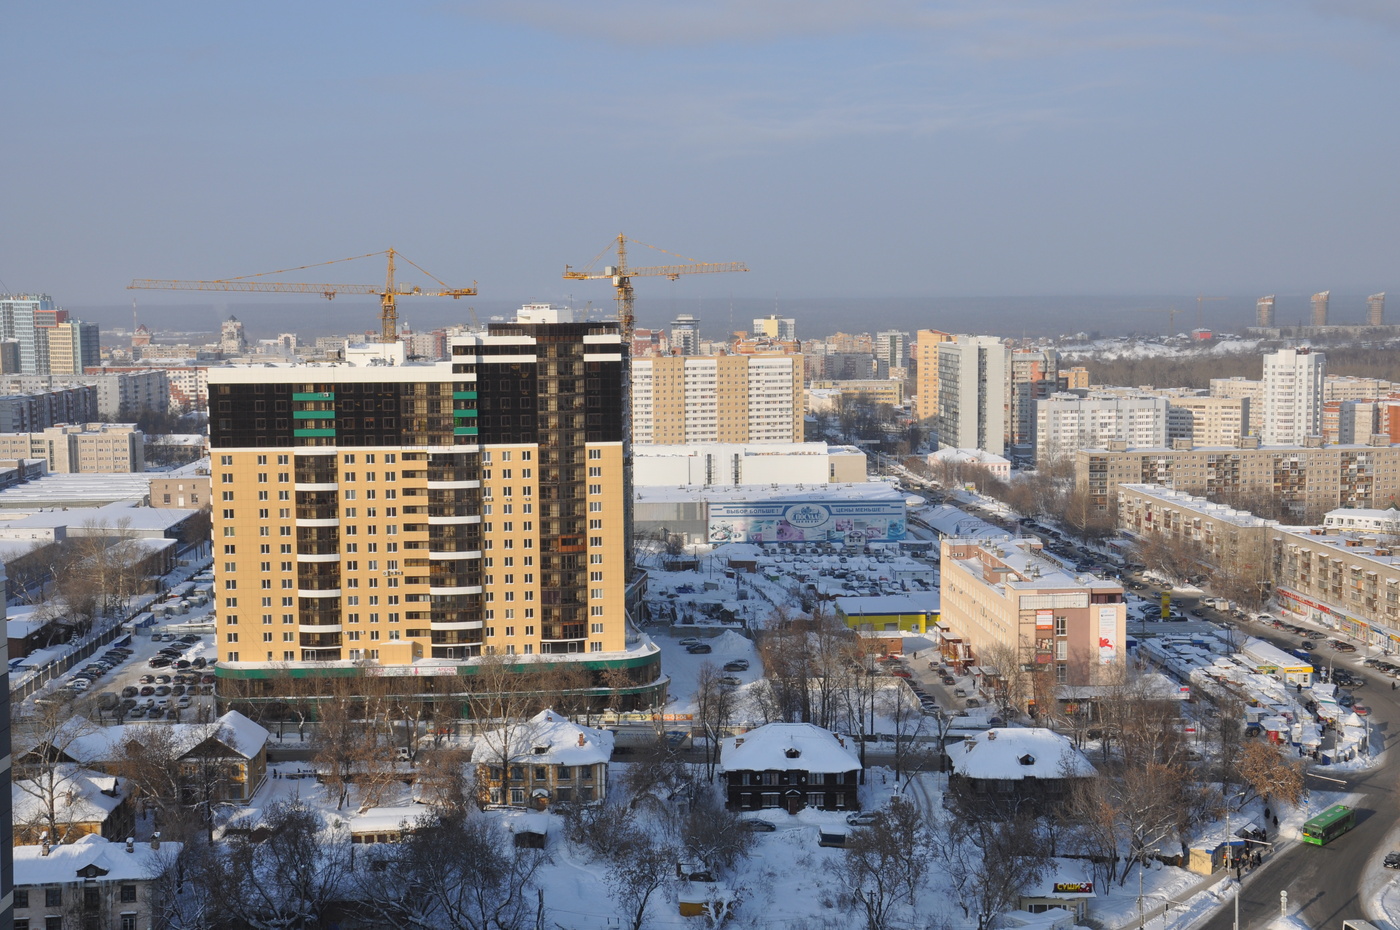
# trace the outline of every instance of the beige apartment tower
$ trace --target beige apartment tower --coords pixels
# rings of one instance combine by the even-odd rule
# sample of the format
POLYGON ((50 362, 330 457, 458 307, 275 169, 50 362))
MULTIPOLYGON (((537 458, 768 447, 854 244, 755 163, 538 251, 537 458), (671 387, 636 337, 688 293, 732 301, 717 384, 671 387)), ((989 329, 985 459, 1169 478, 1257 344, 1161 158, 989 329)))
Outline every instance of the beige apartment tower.
POLYGON ((665 697, 655 647, 628 638, 624 354, 616 323, 572 322, 569 311, 533 305, 513 323, 493 323, 486 332, 452 337, 450 362, 409 363, 402 343, 347 347, 347 364, 215 369, 210 372, 210 439, 220 700, 233 704, 272 700, 294 680, 313 692, 348 674, 390 678, 397 691, 424 701, 446 701, 463 692, 491 655, 519 668, 544 662, 587 672, 609 706, 647 706, 665 697))
POLYGON ((954 335, 936 330, 918 330, 913 353, 916 366, 916 417, 922 423, 935 426, 939 415, 939 363, 938 346, 943 343, 954 341, 954 335))
POLYGON ((764 353, 751 355, 678 356, 636 359, 631 364, 633 441, 643 444, 802 442, 805 407, 802 355, 764 353))

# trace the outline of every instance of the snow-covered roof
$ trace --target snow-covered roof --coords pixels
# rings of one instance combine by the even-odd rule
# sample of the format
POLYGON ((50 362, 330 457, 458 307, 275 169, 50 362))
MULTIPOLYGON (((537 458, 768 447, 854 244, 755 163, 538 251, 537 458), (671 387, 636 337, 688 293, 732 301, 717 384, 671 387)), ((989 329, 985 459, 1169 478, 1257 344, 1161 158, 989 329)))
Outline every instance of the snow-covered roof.
POLYGON ((101 504, 121 500, 139 501, 149 495, 150 474, 143 472, 129 473, 109 473, 49 474, 0 491, 0 509, 19 509, 76 505, 82 503, 101 504))
POLYGON ((938 613, 940 608, 940 596, 938 592, 928 592, 918 594, 842 597, 836 598, 836 606, 847 616, 899 615, 910 614, 925 615, 938 613))
POLYGON ((389 833, 410 830, 426 815, 430 813, 429 809, 421 805, 411 805, 394 807, 377 807, 352 815, 349 820, 349 828, 352 833, 389 833))
MULTIPOLYGON (((40 527, 68 527, 71 535, 88 535, 83 529, 89 526, 104 529, 107 535, 113 535, 120 529, 134 533, 165 533, 197 512, 189 509, 141 507, 135 500, 118 500, 98 507, 39 511, 5 522, 5 526, 17 529, 40 527)), ((149 490, 149 475, 142 475, 143 481, 149 490)))
POLYGON ((84 717, 75 716, 64 724, 51 742, 76 762, 91 765, 114 759, 123 754, 123 745, 127 739, 141 740, 143 733, 169 733, 176 755, 183 755, 212 737, 216 737, 237 754, 250 759, 257 755, 268 739, 268 730, 236 711, 229 711, 211 724, 182 723, 166 724, 132 723, 107 727, 96 727, 84 717))
POLYGON ((966 739, 959 748, 951 752, 954 771, 963 777, 981 779, 1018 780, 1027 778, 1050 779, 1093 776, 1097 771, 1066 737, 1044 728, 1003 728, 990 730, 982 737, 966 739))
POLYGON ((610 731, 577 724, 550 709, 545 709, 525 723, 486 732, 477 737, 476 745, 483 748, 510 749, 512 762, 528 762, 532 764, 575 766, 592 765, 611 761, 615 735, 610 731))
POLYGON ((923 511, 919 516, 927 525, 941 536, 966 537, 1000 536, 1006 534, 1005 530, 949 504, 943 504, 931 509, 923 511))
POLYGON ((1010 460, 1004 457, 985 450, 947 447, 928 455, 929 463, 943 462, 967 464, 994 465, 1010 465, 1010 460))
POLYGON ((136 843, 129 853, 125 843, 111 842, 97 835, 85 835, 72 844, 51 846, 46 856, 43 846, 14 846, 14 881, 16 887, 21 887, 72 882, 77 880, 79 871, 92 864, 103 871, 98 880, 113 881, 140 881, 152 879, 179 855, 180 843, 162 843, 159 849, 153 849, 149 843, 136 843))
POLYGON ((860 482, 847 484, 805 485, 776 485, 704 486, 696 485, 674 486, 639 486, 634 489, 634 499, 638 502, 720 502, 759 503, 766 501, 867 502, 904 502, 904 494, 885 482, 860 482))
POLYGON ((800 770, 821 773, 847 772, 861 769, 859 758, 843 738, 814 724, 800 723, 771 723, 750 731, 744 735, 723 740, 721 748, 720 771, 800 770))
MULTIPOLYGON (((105 821, 130 793, 129 785, 120 779, 71 764, 59 764, 53 769, 52 781, 57 820, 61 823, 88 823, 105 821)), ((35 823, 47 817, 47 806, 43 799, 50 795, 47 790, 49 775, 42 784, 18 778, 12 785, 13 816, 16 824, 35 823)))

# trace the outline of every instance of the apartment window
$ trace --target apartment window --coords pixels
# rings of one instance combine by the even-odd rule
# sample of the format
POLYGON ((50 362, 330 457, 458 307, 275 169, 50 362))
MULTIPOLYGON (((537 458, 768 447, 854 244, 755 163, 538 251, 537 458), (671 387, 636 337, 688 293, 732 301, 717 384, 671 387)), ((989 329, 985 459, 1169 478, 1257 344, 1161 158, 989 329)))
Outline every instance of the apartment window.
POLYGON ((602 471, 600 466, 590 466, 588 469, 588 477, 592 478, 601 477, 602 471))
POLYGON ((604 607, 601 605, 592 605, 590 608, 590 612, 592 616, 604 616, 604 607))
MULTIPOLYGON (((591 518, 589 521, 589 530, 602 530, 602 520, 598 518, 591 518)), ((597 545, 602 545, 601 541, 597 545)))
POLYGON ((605 595, 604 589, 598 588, 590 589, 590 597, 593 599, 602 599, 605 595))
POLYGON ((602 643, 597 641, 593 641, 589 643, 590 647, 590 652, 602 652, 602 643))
POLYGON ((601 449, 590 449, 588 452, 588 459, 593 460, 597 460, 601 459, 601 449))
POLYGON ((226 634, 226 642, 231 643, 238 643, 238 633, 231 631, 226 634))
POLYGON ((591 623, 591 634, 602 634, 604 631, 604 623, 591 623))

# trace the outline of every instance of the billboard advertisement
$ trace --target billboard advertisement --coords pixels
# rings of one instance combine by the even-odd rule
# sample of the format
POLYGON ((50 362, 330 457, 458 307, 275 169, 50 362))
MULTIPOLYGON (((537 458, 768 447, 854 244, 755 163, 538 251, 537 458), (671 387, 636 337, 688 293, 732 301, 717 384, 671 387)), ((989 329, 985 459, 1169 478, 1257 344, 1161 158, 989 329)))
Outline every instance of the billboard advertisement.
POLYGON ((805 500, 772 500, 755 503, 713 503, 709 505, 708 530, 710 543, 740 542, 755 543, 810 542, 815 541, 860 545, 870 542, 897 542, 906 536, 905 505, 903 501, 844 502, 817 502, 805 500))

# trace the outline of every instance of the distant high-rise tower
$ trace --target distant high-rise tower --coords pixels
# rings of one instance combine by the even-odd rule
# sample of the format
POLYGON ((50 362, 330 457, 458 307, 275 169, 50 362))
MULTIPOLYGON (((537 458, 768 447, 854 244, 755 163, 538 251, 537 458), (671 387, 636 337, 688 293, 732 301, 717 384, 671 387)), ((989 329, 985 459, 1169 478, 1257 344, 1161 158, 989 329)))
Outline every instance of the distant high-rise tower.
POLYGON ((240 355, 248 348, 243 323, 234 316, 230 316, 222 325, 219 346, 221 352, 227 355, 240 355))
POLYGON ((770 338, 787 341, 796 341, 796 335, 795 318, 781 318, 775 315, 771 315, 766 318, 754 318, 751 333, 755 336, 766 336, 770 338))
POLYGON ((44 331, 48 342, 49 373, 56 375, 82 375, 88 367, 101 365, 100 348, 100 337, 98 324, 79 321, 67 321, 44 331))
POLYGON ((1257 326, 1261 327, 1270 328, 1275 325, 1275 298, 1273 294, 1258 299, 1256 303, 1257 326))
POLYGON ((676 354, 685 355, 699 355, 700 347, 699 320, 690 314, 681 314, 671 323, 671 347, 676 354))
POLYGON ((1312 305, 1312 326, 1328 326, 1328 310, 1330 295, 1330 291, 1324 291, 1314 294, 1311 299, 1312 305))
POLYGON ((904 368, 907 357, 907 346, 908 334, 901 331, 886 330, 877 332, 874 339, 875 353, 878 360, 884 363, 890 368, 904 368))
POLYGON ((1380 326, 1384 325, 1383 321, 1384 315, 1385 293, 1384 292, 1369 296, 1367 303, 1368 310, 1367 325, 1372 326, 1380 326))

